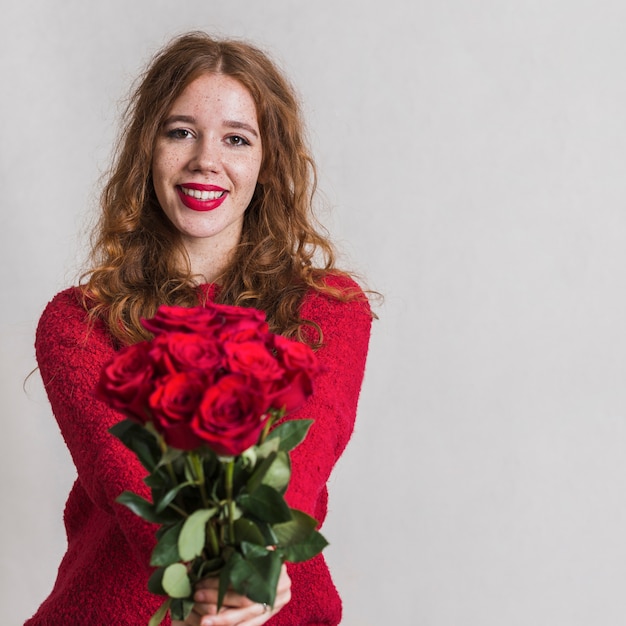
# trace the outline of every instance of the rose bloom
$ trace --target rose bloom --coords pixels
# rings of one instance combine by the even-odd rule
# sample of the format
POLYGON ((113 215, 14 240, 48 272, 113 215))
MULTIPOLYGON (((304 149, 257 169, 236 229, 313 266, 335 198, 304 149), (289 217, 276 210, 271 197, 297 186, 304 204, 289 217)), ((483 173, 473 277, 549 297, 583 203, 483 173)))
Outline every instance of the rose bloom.
POLYGON ((190 426, 191 419, 199 405, 206 387, 206 381, 202 375, 196 372, 186 372, 169 375, 157 381, 154 392, 150 395, 149 404, 154 426, 158 432, 162 434, 168 445, 184 450, 188 450, 198 447, 202 442, 194 433, 190 426))
POLYGON ((284 371, 274 356, 262 341, 248 341, 242 342, 226 341, 223 346, 225 365, 230 372, 237 373, 254 378, 261 382, 278 380, 284 375, 284 371))
POLYGON ((312 381, 309 375, 304 372, 293 372, 290 378, 281 380, 280 383, 272 388, 270 408, 280 410, 284 410, 287 414, 301 407, 305 402, 313 393, 313 388, 312 381))
POLYGON ((216 315, 217 326, 213 329, 220 341, 246 341, 251 339, 262 338, 269 336, 269 329, 265 317, 265 313, 256 309, 237 306, 225 305, 213 305, 216 315))
POLYGON ((156 335, 166 332, 206 332, 215 321, 216 312, 212 308, 206 307, 186 307, 162 305, 158 309, 155 315, 149 319, 142 319, 142 325, 148 330, 156 335))
POLYGON ((198 333, 189 333, 173 332, 159 335, 153 340, 150 355, 159 371, 165 373, 174 373, 197 370, 202 371, 207 375, 211 373, 215 374, 223 365, 223 360, 217 344, 214 338, 198 333))
POLYGON ((265 394, 259 391, 250 379, 239 374, 227 374, 207 390, 198 409, 191 422, 191 428, 193 433, 220 456, 237 456, 257 443, 266 419, 266 410, 269 405, 265 394))
POLYGON ((108 403, 113 408, 124 411, 128 416, 143 423, 147 420, 146 408, 148 395, 151 391, 154 371, 151 359, 149 357, 149 342, 141 342, 123 348, 117 352, 114 359, 103 369, 96 391, 97 396, 108 403))
POLYGON ((264 313, 255 309, 207 302, 205 306, 193 307, 184 307, 163 305, 159 307, 156 314, 151 318, 142 320, 142 325, 156 335, 172 332, 199 333, 210 335, 215 335, 220 341, 225 335, 232 336, 239 333, 256 334, 266 334, 268 329, 264 313))
POLYGON ((319 364, 316 356, 310 347, 298 341, 288 339, 279 335, 273 335, 273 346, 276 351, 277 357, 284 367, 291 370, 305 370, 312 376, 318 372, 319 368, 319 364))
POLYGON ((319 365, 316 357, 310 347, 299 342, 276 335, 273 339, 273 345, 279 362, 284 369, 284 377, 273 386, 272 400, 271 404, 272 408, 283 409, 287 412, 293 411, 301 406, 313 392, 313 378, 319 371, 319 365))

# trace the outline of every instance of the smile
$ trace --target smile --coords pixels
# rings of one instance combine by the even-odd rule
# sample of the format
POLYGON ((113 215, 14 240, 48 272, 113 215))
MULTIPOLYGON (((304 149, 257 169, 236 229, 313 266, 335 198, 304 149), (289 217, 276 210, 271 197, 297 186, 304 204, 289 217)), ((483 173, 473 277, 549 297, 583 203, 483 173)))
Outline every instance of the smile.
POLYGON ((211 190, 211 191, 195 189, 186 188, 181 186, 180 188, 183 194, 189 197, 192 197, 202 201, 211 200, 215 200, 223 196, 226 192, 223 190, 211 190))
POLYGON ((185 207, 194 211, 202 212, 211 211, 218 208, 228 196, 227 190, 218 187, 201 185, 193 183, 186 186, 176 186, 176 190, 181 201, 185 207))

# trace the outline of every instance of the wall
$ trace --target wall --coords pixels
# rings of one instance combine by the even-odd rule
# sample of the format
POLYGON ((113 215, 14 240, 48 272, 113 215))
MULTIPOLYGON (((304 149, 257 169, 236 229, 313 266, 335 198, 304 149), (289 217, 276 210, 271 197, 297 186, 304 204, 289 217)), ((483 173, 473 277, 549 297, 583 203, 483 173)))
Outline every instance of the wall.
POLYGON ((86 2, 6 2, 0 24, 0 187, 1 191, 0 268, 4 307, 0 308, 0 397, 4 434, 0 441, 1 506, 0 511, 0 595, 7 625, 24 622, 50 590, 65 543, 60 512, 75 474, 36 373, 32 344, 37 315, 54 292, 76 281, 96 200, 98 179, 107 162, 121 100, 140 67, 171 36, 193 27, 251 39, 273 51, 301 91, 320 168, 325 207, 322 215, 345 252, 344 263, 363 274, 386 298, 378 312, 355 436, 332 478, 328 558, 345 602, 345 625, 502 626, 622 625, 625 611, 626 543, 623 538, 626 519, 626 326, 626 213, 626 84, 624 78, 626 4, 607 0, 473 0, 299 3, 282 0, 86 2))

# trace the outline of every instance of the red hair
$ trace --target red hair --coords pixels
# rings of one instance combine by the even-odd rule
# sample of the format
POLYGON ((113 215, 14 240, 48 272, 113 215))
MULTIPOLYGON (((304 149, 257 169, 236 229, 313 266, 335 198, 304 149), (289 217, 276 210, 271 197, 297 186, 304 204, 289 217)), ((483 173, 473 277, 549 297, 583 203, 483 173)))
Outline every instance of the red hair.
POLYGON ((158 205, 151 178, 152 158, 156 136, 175 100, 192 81, 203 73, 218 73, 233 77, 249 90, 256 106, 263 147, 260 181, 244 217, 242 237, 230 263, 218 280, 220 286, 218 302, 254 307, 265 311, 272 330, 288 336, 301 336, 302 326, 310 323, 299 317, 299 302, 309 288, 346 300, 355 295, 342 293, 326 285, 323 277, 330 272, 337 273, 333 248, 327 236, 316 223, 311 209, 316 182, 315 166, 305 142, 299 103, 290 84, 264 52, 247 43, 230 40, 217 40, 204 33, 190 33, 177 38, 156 55, 131 96, 115 159, 101 197, 102 215, 92 243, 92 269, 85 274, 82 288, 91 316, 103 318, 120 343, 131 343, 150 337, 139 321, 152 316, 160 304, 197 305, 199 294, 180 236, 158 205), (187 259, 187 267, 181 270, 180 257, 187 259))

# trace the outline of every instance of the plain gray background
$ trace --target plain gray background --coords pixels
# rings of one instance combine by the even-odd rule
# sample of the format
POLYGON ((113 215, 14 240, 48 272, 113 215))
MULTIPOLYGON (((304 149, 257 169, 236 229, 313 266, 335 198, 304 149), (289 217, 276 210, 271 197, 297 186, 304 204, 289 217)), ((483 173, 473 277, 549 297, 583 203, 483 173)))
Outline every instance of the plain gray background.
POLYGON ((626 4, 620 0, 440 0, 349 2, 109 0, 105 3, 42 0, 4 3, 0 25, 0 169, 1 219, 0 396, 3 434, 0 438, 0 593, 4 624, 22 624, 49 592, 65 545, 61 514, 74 471, 36 373, 23 385, 35 364, 32 344, 38 315, 55 292, 76 281, 97 196, 98 178, 107 164, 122 99, 141 66, 173 35, 194 28, 249 39, 270 50, 300 90, 320 171, 322 217, 344 252, 344 265, 361 273, 387 300, 378 310, 355 436, 332 478, 327 556, 345 603, 345 625, 466 626, 623 626, 626 609, 626 388, 626 211, 626 80, 626 4))

